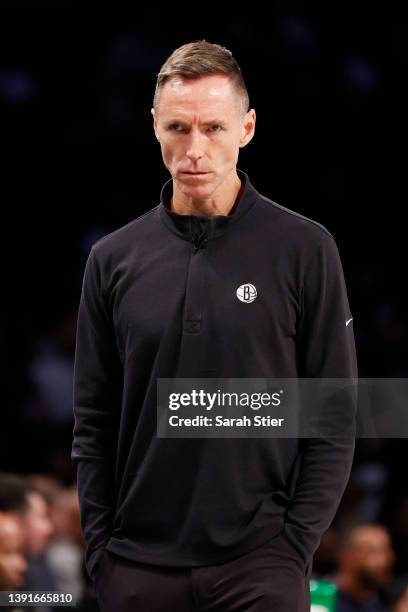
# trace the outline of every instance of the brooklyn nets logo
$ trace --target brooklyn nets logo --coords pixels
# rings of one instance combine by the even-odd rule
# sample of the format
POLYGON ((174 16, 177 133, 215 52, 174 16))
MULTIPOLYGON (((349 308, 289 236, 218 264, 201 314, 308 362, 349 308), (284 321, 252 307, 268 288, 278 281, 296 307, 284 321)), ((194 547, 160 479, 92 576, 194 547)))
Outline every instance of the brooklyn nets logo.
POLYGON ((257 295, 257 290, 253 284, 248 283, 242 285, 237 289, 236 294, 239 300, 245 303, 251 303, 256 299, 257 295))

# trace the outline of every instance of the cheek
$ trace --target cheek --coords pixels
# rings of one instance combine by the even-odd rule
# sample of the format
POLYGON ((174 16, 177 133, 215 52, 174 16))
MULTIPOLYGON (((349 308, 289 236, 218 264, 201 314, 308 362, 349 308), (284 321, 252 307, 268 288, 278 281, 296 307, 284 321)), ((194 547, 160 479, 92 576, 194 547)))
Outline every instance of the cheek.
POLYGON ((163 160, 166 166, 167 166, 171 163, 173 159, 177 158, 177 149, 175 145, 171 145, 168 143, 162 143, 161 145, 161 149, 163 160))
POLYGON ((224 145, 220 149, 220 156, 222 155, 225 161, 235 164, 237 162, 239 154, 239 147, 237 146, 236 141, 231 139, 227 142, 222 144, 224 145))
POLYGON ((235 133, 228 136, 228 137, 219 142, 219 147, 223 150, 225 154, 231 158, 236 157, 239 152, 239 139, 235 133))

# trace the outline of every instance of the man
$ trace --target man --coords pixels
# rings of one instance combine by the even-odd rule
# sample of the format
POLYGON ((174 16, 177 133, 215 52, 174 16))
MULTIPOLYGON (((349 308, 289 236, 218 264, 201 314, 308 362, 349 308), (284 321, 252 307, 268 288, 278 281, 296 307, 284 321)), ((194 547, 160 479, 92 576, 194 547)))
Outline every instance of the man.
POLYGON ((27 562, 24 555, 23 539, 24 535, 23 529, 17 518, 10 513, 0 512, 0 590, 10 590, 17 589, 23 586, 24 582, 24 575, 27 568, 27 562))
MULTIPOLYGON (((15 474, 3 472, 0 475, 0 511, 17 522, 21 533, 21 542, 19 542, 19 552, 25 556, 24 577, 24 582, 18 586, 23 590, 55 590, 55 584, 54 577, 47 564, 44 554, 53 532, 52 524, 50 520, 48 506, 45 499, 28 478, 15 474)), ((40 612, 45 609, 42 605, 37 605, 33 609, 40 612)))
POLYGON ((48 505, 44 497, 29 480, 27 477, 7 472, 0 472, 0 512, 4 512, 11 513, 16 516, 21 523, 24 534, 24 550, 27 557, 33 561, 42 555, 53 534, 53 528, 49 513, 48 505))
POLYGON ((28 562, 25 578, 24 589, 29 590, 53 590, 55 582, 44 557, 44 553, 53 533, 53 528, 49 513, 48 505, 44 497, 26 477, 1 471, 0 476, 0 512, 6 513, 15 518, 20 524, 23 536, 22 549, 28 562))
POLYGON ((337 612, 385 612, 385 608, 379 601, 378 596, 380 590, 388 586, 392 578, 392 569, 395 559, 395 555, 392 548, 390 537, 386 529, 378 525, 363 525, 353 529, 343 543, 338 555, 338 575, 336 580, 339 590, 338 595, 337 612))
POLYGON ((78 320, 74 383, 75 424, 72 457, 78 466, 78 485, 83 529, 87 545, 86 560, 102 611, 148 610, 299 611, 310 609, 308 584, 312 555, 335 513, 349 475, 354 447, 352 439, 170 439, 156 436, 156 385, 158 378, 237 378, 356 377, 356 361, 351 318, 341 264, 334 240, 325 228, 259 195, 244 172, 236 168, 239 150, 253 139, 256 120, 238 64, 227 49, 203 40, 181 46, 165 62, 158 77, 152 112, 154 131, 171 178, 162 188, 160 205, 94 244, 86 264, 78 320))

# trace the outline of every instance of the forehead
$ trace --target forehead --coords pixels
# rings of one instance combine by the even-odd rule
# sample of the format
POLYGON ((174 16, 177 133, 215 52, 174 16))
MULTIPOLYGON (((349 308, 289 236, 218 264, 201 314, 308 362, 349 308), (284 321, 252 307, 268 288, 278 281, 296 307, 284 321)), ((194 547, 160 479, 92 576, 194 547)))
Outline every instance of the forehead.
POLYGON ((46 503, 42 496, 34 491, 32 491, 28 494, 29 508, 30 510, 36 513, 46 513, 48 508, 46 503))
POLYGON ((0 526, 0 531, 2 543, 2 547, 8 551, 8 552, 16 550, 21 546, 22 536, 22 531, 18 523, 13 519, 11 518, 4 521, 0 526))
POLYGON ((357 539, 355 543, 365 550, 371 549, 375 549, 381 547, 389 545, 390 541, 389 537, 387 533, 380 530, 374 530, 370 531, 362 532, 357 539))
POLYGON ((229 77, 225 75, 210 75, 197 79, 189 79, 179 76, 173 77, 166 81, 161 91, 159 101, 159 109, 161 113, 166 114, 176 112, 204 112, 202 111, 226 113, 233 111, 236 107, 236 94, 231 84, 229 77))

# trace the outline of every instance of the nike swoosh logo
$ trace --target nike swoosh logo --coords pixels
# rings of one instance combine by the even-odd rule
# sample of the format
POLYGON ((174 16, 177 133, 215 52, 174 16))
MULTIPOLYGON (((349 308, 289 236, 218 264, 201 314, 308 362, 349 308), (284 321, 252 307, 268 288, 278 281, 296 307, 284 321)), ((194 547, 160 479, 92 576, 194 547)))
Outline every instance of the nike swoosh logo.
POLYGON ((346 321, 346 326, 350 325, 349 324, 353 319, 353 317, 347 320, 346 321))

